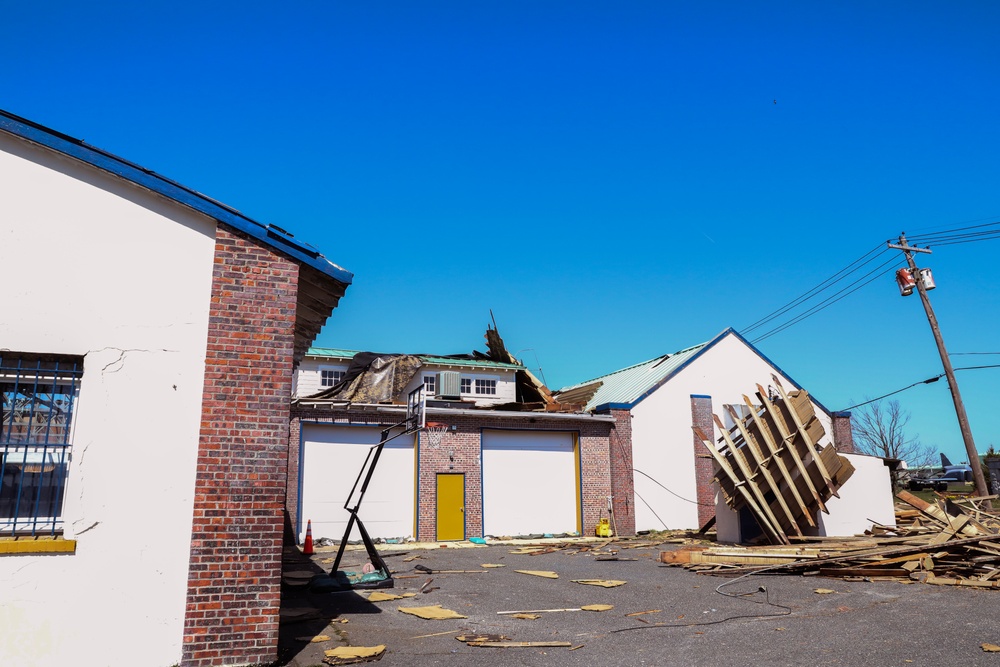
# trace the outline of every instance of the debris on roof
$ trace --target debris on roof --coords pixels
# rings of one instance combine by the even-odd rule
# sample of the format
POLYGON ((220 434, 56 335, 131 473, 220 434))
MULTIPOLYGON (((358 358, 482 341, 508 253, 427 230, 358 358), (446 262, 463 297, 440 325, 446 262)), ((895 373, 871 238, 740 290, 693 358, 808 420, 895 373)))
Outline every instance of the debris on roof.
POLYGON ((825 432, 817 418, 807 392, 800 390, 787 393, 774 376, 779 395, 772 399, 761 385, 757 384, 756 403, 743 396, 748 415, 741 418, 731 406, 727 406, 735 426, 728 430, 718 415, 712 415, 722 436, 718 443, 696 427, 695 431, 719 466, 714 480, 721 488, 726 502, 735 512, 747 507, 772 544, 790 544, 789 534, 802 537, 806 526, 815 528, 818 511, 827 511, 825 504, 853 474, 854 468, 848 459, 838 454, 832 444, 820 449, 818 442, 825 432))
POLYGON ((354 356, 341 382, 310 397, 310 398, 344 400, 359 403, 391 403, 400 395, 416 374, 423 363, 416 356, 403 354, 382 354, 370 352, 360 352, 354 356))

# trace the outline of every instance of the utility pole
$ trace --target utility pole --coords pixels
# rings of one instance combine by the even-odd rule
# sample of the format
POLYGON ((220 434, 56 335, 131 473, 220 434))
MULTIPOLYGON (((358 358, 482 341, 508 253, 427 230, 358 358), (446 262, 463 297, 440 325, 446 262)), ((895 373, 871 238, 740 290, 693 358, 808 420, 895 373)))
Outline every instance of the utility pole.
POLYGON ((942 362, 954 404, 956 413, 975 482, 977 496, 988 496, 989 492, 983 473, 964 405, 948 354, 920 272, 913 258, 913 253, 931 253, 930 248, 922 249, 908 245, 905 234, 900 234, 898 245, 887 242, 889 248, 903 251, 927 316, 942 362))

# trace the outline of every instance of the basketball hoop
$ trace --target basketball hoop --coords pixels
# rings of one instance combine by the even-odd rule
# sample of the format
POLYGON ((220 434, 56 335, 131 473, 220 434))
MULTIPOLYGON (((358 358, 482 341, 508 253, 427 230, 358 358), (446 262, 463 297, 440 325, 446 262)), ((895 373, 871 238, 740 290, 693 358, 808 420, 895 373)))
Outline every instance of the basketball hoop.
POLYGON ((434 422, 427 422, 424 431, 426 435, 428 445, 434 449, 438 449, 444 434, 448 429, 448 425, 444 423, 434 422))

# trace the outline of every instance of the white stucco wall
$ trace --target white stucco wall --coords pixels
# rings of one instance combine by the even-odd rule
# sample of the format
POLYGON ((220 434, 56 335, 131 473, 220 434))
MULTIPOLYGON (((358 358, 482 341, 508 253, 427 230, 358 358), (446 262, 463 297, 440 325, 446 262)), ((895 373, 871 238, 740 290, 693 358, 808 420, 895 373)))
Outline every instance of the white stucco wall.
MULTIPOLYGON (((724 404, 742 404, 743 394, 753 398, 758 383, 765 387, 772 383, 771 375, 777 371, 735 336, 729 334, 633 408, 632 435, 634 476, 635 491, 636 530, 698 528, 696 482, 694 474, 695 451, 693 445, 692 417, 690 396, 697 395, 711 396, 713 413, 725 420, 724 404)), ((821 442, 825 444, 832 441, 830 417, 816 405, 816 413, 827 434, 821 442)), ((788 392, 796 388, 783 379, 783 386, 788 392)))
POLYGON ((89 167, 0 133, 0 284, 4 285, 0 346, 12 351, 84 355, 84 374, 75 413, 72 454, 64 512, 66 537, 78 540, 75 555, 0 555, 0 663, 26 666, 64 664, 166 667, 180 660, 214 245, 215 222, 89 167))

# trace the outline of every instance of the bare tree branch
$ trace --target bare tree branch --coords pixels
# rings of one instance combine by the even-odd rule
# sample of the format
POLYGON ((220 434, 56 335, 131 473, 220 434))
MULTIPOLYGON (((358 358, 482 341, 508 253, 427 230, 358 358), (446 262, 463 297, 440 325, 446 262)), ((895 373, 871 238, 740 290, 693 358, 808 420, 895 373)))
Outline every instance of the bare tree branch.
POLYGON ((905 460, 909 468, 934 465, 937 452, 934 447, 921 444, 917 435, 909 435, 906 430, 910 419, 910 413, 902 409, 898 400, 885 401, 879 400, 863 406, 852 413, 853 435, 855 446, 860 452, 876 456, 905 460))

